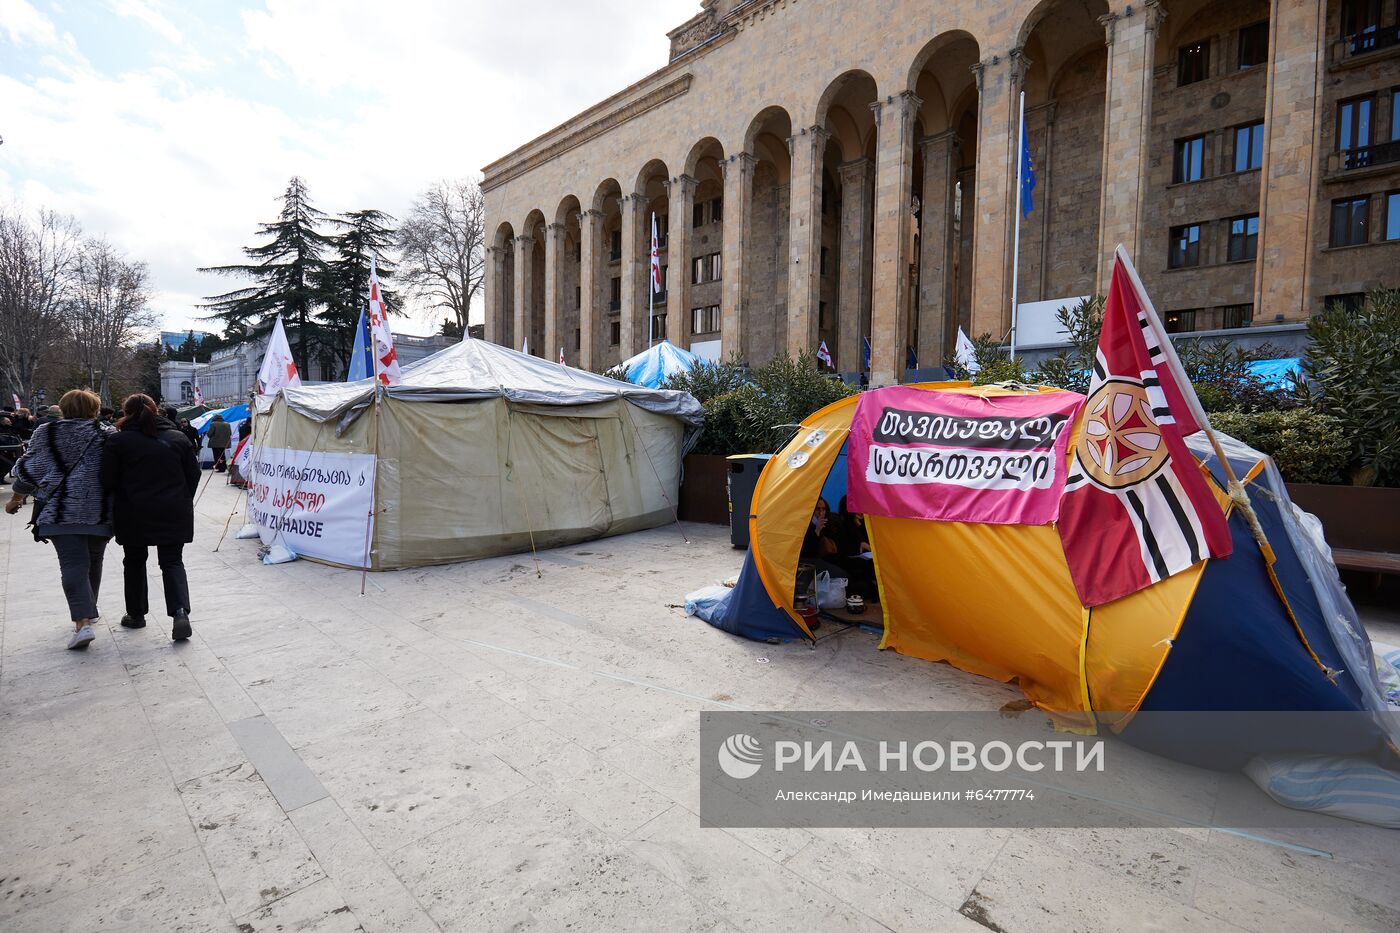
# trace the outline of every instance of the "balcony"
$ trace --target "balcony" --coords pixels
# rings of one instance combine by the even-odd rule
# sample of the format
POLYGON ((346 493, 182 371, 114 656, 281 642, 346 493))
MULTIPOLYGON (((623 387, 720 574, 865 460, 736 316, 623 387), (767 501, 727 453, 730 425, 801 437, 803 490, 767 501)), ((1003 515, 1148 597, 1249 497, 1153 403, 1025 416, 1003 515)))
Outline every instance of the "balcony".
POLYGON ((1400 45, 1400 26, 1389 26, 1369 30, 1352 35, 1344 37, 1342 41, 1343 50, 1348 57, 1360 55, 1400 45))
POLYGON ((1346 173, 1400 162, 1400 139, 1365 146, 1342 150, 1331 153, 1328 160, 1328 174, 1346 173))

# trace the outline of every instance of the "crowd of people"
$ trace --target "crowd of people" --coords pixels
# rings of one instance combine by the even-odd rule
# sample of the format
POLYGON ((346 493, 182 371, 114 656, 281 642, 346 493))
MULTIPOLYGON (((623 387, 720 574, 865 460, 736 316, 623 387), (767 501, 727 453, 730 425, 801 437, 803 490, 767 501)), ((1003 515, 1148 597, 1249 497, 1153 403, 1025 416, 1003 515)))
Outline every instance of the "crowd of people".
POLYGON ((32 501, 29 523, 36 541, 54 547, 73 628, 66 647, 83 650, 95 639, 93 624, 99 617, 98 601, 106 547, 114 536, 123 550, 124 628, 144 628, 148 611, 147 564, 150 547, 156 548, 173 640, 182 641, 191 636, 189 587, 183 562, 183 546, 193 541, 193 505, 199 483, 198 432, 169 407, 161 408, 146 394, 129 395, 119 412, 102 407, 99 396, 89 391, 75 388, 37 416, 24 408, 0 413, 0 478, 12 473, 12 494, 3 509, 12 516, 32 501))

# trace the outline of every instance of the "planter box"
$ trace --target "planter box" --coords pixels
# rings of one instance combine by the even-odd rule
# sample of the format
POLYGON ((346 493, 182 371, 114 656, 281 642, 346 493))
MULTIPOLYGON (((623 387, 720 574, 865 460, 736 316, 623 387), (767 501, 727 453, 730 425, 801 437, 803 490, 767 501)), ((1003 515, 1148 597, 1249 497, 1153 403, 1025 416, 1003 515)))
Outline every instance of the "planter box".
POLYGON ((679 493, 678 513, 680 520, 721 525, 729 525, 729 512, 727 482, 728 467, 726 457, 719 455, 690 454, 685 457, 683 463, 683 476, 679 493))
POLYGON ((1288 483, 1287 487, 1290 498, 1301 508, 1317 516, 1322 523, 1327 543, 1334 548, 1400 553, 1400 488, 1288 483))

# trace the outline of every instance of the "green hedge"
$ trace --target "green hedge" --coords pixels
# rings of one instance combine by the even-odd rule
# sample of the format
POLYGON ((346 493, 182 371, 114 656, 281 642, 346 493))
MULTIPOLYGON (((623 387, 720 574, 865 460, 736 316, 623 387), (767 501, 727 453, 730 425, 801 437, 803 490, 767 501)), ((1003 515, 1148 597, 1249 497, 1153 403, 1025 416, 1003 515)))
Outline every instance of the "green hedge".
POLYGON ((1213 427, 1272 457, 1286 481, 1302 483, 1345 483, 1344 472, 1352 457, 1351 444, 1338 418, 1310 409, 1298 408, 1284 411, 1218 412, 1210 416, 1213 427))

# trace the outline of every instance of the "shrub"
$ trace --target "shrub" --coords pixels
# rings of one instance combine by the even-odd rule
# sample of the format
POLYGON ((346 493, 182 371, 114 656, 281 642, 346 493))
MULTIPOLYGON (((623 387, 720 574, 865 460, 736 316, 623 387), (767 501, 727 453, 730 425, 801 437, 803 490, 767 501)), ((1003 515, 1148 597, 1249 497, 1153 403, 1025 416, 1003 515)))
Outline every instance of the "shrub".
MULTIPOLYGON (((733 362, 714 367, 689 383, 708 397, 700 399, 705 409, 705 428, 695 452, 712 454, 763 453, 775 452, 788 440, 797 424, 815 411, 855 392, 853 388, 819 371, 810 355, 805 353, 794 359, 784 356, 752 371, 749 382, 742 382, 742 369, 733 362)), ((674 380, 667 387, 680 388, 680 380, 674 380)))
POLYGON ((1380 288, 1370 292, 1361 310, 1351 311, 1335 306, 1309 321, 1308 330, 1311 341, 1304 363, 1306 371, 1319 384, 1321 409, 1337 419, 1353 454, 1348 475, 1356 485, 1400 486, 1400 290, 1380 288))
POLYGON ((703 404, 723 394, 731 392, 745 384, 744 368, 734 356, 728 361, 721 363, 701 362, 691 370, 675 374, 664 382, 662 388, 688 392, 703 404))
POLYGON ((1025 382, 1027 377, 1020 357, 1008 358, 997 340, 987 333, 973 339, 974 356, 980 368, 975 375, 955 360, 951 361, 951 367, 957 379, 970 381, 977 385, 983 385, 1002 382, 1025 382))
POLYGON ((1246 412, 1240 411, 1218 412, 1211 417, 1213 427, 1272 457, 1285 479, 1290 482, 1307 483, 1336 483, 1342 480, 1343 472, 1352 457, 1350 443, 1344 434, 1339 420, 1327 414, 1303 408, 1286 410, 1246 412))

